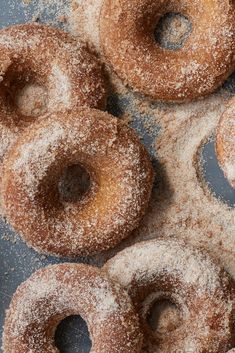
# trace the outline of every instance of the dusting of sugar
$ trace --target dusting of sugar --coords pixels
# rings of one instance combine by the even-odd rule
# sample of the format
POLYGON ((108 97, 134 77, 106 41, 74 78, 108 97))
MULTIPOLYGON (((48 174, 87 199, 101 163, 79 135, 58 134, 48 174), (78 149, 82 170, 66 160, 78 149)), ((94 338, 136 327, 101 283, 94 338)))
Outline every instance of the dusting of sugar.
POLYGON ((34 24, 24 24, 3 29, 0 33, 0 44, 3 61, 1 72, 2 84, 0 94, 0 128, 5 139, 0 142, 0 158, 4 156, 7 150, 6 146, 11 145, 22 130, 31 124, 35 123, 35 117, 40 118, 47 114, 68 109, 73 109, 84 105, 94 107, 103 108, 106 98, 106 84, 102 66, 97 57, 87 48, 87 44, 76 40, 65 33, 49 26, 34 24), (12 99, 6 99, 9 95, 12 99))
MULTIPOLYGON (((111 72, 111 78, 114 88, 119 97, 126 97, 131 98, 131 109, 123 115, 123 119, 131 122, 135 114, 139 116, 147 132, 152 133, 157 125, 161 126, 160 138, 156 140, 152 147, 160 163, 157 169, 159 184, 157 190, 155 190, 149 212, 139 230, 134 235, 133 239, 115 250, 115 252, 122 247, 140 240, 161 236, 168 237, 175 234, 179 239, 185 238, 193 244, 202 246, 210 250, 230 272, 235 280, 235 245, 234 241, 235 227, 235 219, 234 210, 228 208, 211 194, 206 185, 202 185, 195 173, 195 165, 192 161, 199 146, 207 141, 208 136, 216 129, 219 117, 225 108, 229 97, 226 92, 222 91, 200 102, 183 105, 171 105, 148 102, 138 98, 129 93, 115 74, 111 72), (149 118, 147 120, 143 118, 146 114, 149 118)), ((99 256, 95 259, 100 265, 107 256, 111 256, 112 252, 104 256, 99 256)), ((94 35, 94 27, 90 26, 92 30, 88 35, 92 40, 97 37, 98 32, 94 35)), ((213 34, 210 38, 213 47, 219 42, 213 34)), ((94 219, 90 227, 96 226, 98 214, 94 219)), ((224 33, 231 37, 231 33, 225 28, 224 33)), ((195 42, 192 48, 197 50, 199 45, 195 42)), ((177 82, 178 87, 182 87, 182 80, 177 82)), ((46 6, 45 1, 42 8, 43 12, 46 6)), ((47 1, 52 4, 52 0, 47 1)), ((42 4, 41 0, 37 3, 42 4)))
POLYGON ((200 0, 195 0, 189 4, 186 0, 176 2, 172 1, 168 2, 163 1, 153 2, 144 8, 141 2, 135 1, 130 3, 125 0, 115 0, 111 2, 104 0, 100 15, 99 27, 100 41, 103 54, 116 72, 128 86, 132 87, 135 91, 159 100, 175 102, 184 102, 203 97, 217 89, 234 70, 234 44, 235 30, 233 22, 234 13, 233 4, 228 2, 217 2, 213 9, 206 3, 200 0), (182 13, 192 21, 192 32, 183 46, 180 50, 169 50, 162 48, 154 42, 154 29, 153 24, 157 22, 161 15, 168 12, 182 13), (211 17, 211 26, 206 25, 208 11, 211 17), (211 40, 216 37, 217 41, 211 40))
POLYGON ((12 158, 7 159, 4 167, 3 190, 7 216, 26 241, 32 246, 46 252, 50 249, 53 254, 70 256, 85 255, 109 248, 115 245, 128 235, 139 224, 149 200, 152 186, 153 174, 149 158, 145 150, 132 130, 109 115, 98 110, 82 109, 74 111, 43 117, 33 131, 26 130, 21 136, 13 147, 9 154, 12 158), (55 199, 58 192, 56 181, 60 179, 56 173, 62 173, 64 168, 77 163, 85 164, 88 169, 94 170, 98 183, 93 177, 95 187, 90 189, 88 194, 80 203, 55 203, 48 201, 47 185, 53 180, 53 195, 55 199), (11 178, 14 186, 18 201, 11 202, 6 191, 11 178), (26 219, 23 215, 28 203, 32 205, 27 209, 31 216, 26 219), (58 211, 51 217, 46 215, 51 207, 58 211), (45 207, 40 206, 39 197, 45 207), (66 160, 60 161, 61 157, 66 156, 66 160), (105 202, 100 203, 101 196, 105 202), (14 223, 15 215, 18 220, 14 223), (119 180, 118 185, 115 178, 119 180))
POLYGON ((61 107, 63 107, 63 109, 69 108, 71 105, 71 84, 69 79, 67 75, 63 72, 59 66, 53 64, 52 69, 52 73, 50 85, 51 85, 52 89, 50 93, 51 95, 51 101, 50 99, 51 104, 48 108, 52 111, 61 107))
MULTIPOLYGON (((157 125, 161 127, 160 133, 151 146, 158 162, 156 170, 157 180, 157 185, 154 191, 150 205, 149 210, 139 228, 135 233, 131 241, 125 243, 115 251, 137 241, 149 239, 161 236, 166 237, 176 236, 180 239, 184 239, 193 244, 204 247, 217 257, 235 279, 235 258, 234 254, 235 244, 235 211, 216 198, 211 193, 204 180, 200 156, 201 150, 212 134, 216 131, 220 117, 224 111, 230 98, 230 94, 222 91, 202 101, 180 105, 154 104, 131 95, 131 103, 125 115, 129 115, 131 122, 133 114, 138 113, 142 120, 146 130, 152 133, 157 125)), ((130 94, 118 84, 118 92, 130 94)))
POLYGON ((34 21, 39 20, 45 20, 45 16, 46 14, 46 19, 48 23, 52 25, 56 25, 61 24, 65 26, 67 21, 67 15, 68 13, 71 0, 27 0, 25 1, 23 0, 24 8, 24 12, 26 13, 27 17, 34 21), (33 16, 32 14, 33 11, 33 16))
POLYGON ((104 267, 111 278, 121 283, 130 295, 138 312, 141 312, 143 327, 148 311, 157 298, 171 298, 182 313, 182 323, 175 331, 169 332, 159 340, 158 333, 155 334, 157 344, 150 343, 149 336, 149 328, 146 332, 146 346, 155 346, 151 352, 186 352, 199 353, 205 350, 212 352, 220 352, 221 347, 229 347, 232 340, 232 331, 231 324, 233 316, 235 293, 231 286, 231 279, 207 254, 176 239, 167 240, 161 239, 138 243, 125 249, 109 260, 104 267), (223 318, 215 331, 210 325, 219 317, 223 318), (214 339, 210 340, 212 334, 214 339))
POLYGON ((15 97, 15 103, 17 107, 21 114, 25 116, 37 117, 43 115, 47 110, 47 105, 48 97, 47 92, 44 87, 43 87, 39 85, 29 84, 24 87, 18 92, 17 93, 15 97))
POLYGON ((232 179, 230 180, 235 181, 235 163, 233 164, 228 164, 228 162, 225 166, 226 171, 229 179, 232 179))
MULTIPOLYGON (((124 333, 121 337, 123 341, 119 343, 120 348, 129 345, 131 350, 127 349, 122 352, 138 352, 138 347, 141 341, 141 334, 139 333, 138 320, 134 313, 130 299, 118 284, 110 282, 104 274, 99 270, 85 265, 67 264, 61 264, 47 267, 36 272, 25 282, 19 286, 12 300, 9 310, 7 311, 3 337, 3 342, 4 350, 7 351, 13 347, 22 348, 27 346, 27 351, 38 352, 47 349, 51 352, 58 352, 54 345, 54 333, 59 322, 69 315, 80 315, 86 320, 91 332, 91 338, 94 339, 94 346, 100 344, 104 347, 104 351, 108 351, 104 341, 99 343, 99 336, 103 339, 104 335, 103 330, 110 335, 109 342, 116 333, 116 329, 124 333), (28 336, 28 329, 33 330, 33 334, 28 336), (128 322, 128 328, 125 324, 125 317, 128 322), (49 332, 47 325, 51 326, 49 332), (109 320, 112 320, 112 324, 109 324, 109 320), (96 337, 93 336, 96 331, 96 337)), ((114 341, 114 352, 118 352, 117 347, 118 343, 114 341)))
POLYGON ((138 282, 138 278, 142 281, 149 281, 149 278, 153 278, 157 273, 166 274, 180 278, 180 282, 186 285, 195 285, 195 292, 208 291, 208 295, 214 293, 220 285, 220 280, 218 268, 211 260, 198 250, 188 247, 183 243, 176 240, 167 241, 163 240, 151 241, 145 243, 141 243, 136 246, 128 248, 109 261, 106 265, 111 276, 119 280, 122 284, 122 285, 132 291, 133 280, 138 282))
POLYGON ((50 151, 58 140, 62 138, 64 131, 64 129, 62 125, 55 122, 54 124, 50 126, 50 129, 45 129, 43 132, 43 140, 42 138, 42 134, 38 134, 34 139, 33 143, 25 143, 19 148, 18 153, 18 159, 14 163, 12 167, 15 172, 19 171, 24 170, 25 179, 27 191, 29 189, 31 197, 36 191, 38 186, 44 175, 44 169, 41 169, 35 172, 32 168, 33 161, 38 160, 39 155, 46 144, 48 147, 47 152, 45 156, 44 162, 45 168, 47 167, 46 163, 51 157, 50 151), (25 162, 28 161, 28 163, 25 162))
POLYGON ((98 51, 100 50, 99 34, 98 30, 99 26, 100 11, 104 0, 73 0, 71 4, 71 11, 68 17, 68 29, 72 34, 82 36, 87 40, 94 46, 95 46, 98 51))
POLYGON ((35 34, 35 35, 31 37, 27 37, 27 33, 21 32, 19 31, 16 36, 12 36, 8 33, 4 33, 4 31, 2 31, 0 38, 0 45, 6 47, 4 48, 10 49, 19 50, 23 48, 30 48, 35 49, 40 44, 41 40, 40 34, 35 34))

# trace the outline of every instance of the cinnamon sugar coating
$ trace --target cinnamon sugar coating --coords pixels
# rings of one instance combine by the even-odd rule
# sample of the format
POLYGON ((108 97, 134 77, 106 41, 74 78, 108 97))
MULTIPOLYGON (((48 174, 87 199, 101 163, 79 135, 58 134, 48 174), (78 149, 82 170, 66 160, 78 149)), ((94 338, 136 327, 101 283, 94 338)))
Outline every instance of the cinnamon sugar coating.
POLYGON ((153 172, 151 163, 147 152, 140 142, 136 133, 125 125, 119 120, 106 113, 96 110, 83 108, 79 110, 55 114, 42 119, 32 127, 24 131, 10 150, 5 160, 2 181, 2 202, 5 215, 10 223, 28 244, 39 251, 56 255, 73 257, 81 255, 91 255, 113 247, 130 234, 133 229, 137 227, 147 207, 151 192, 153 180, 153 172), (58 182, 63 171, 68 167, 77 164, 82 165, 90 175, 91 185, 84 197, 78 202, 66 202, 61 199, 58 188, 58 182))
POLYGON ((104 54, 116 72, 123 80, 127 84, 137 91, 158 100, 180 102, 192 100, 202 97, 210 93, 220 86, 229 75, 233 72, 235 64, 234 52, 235 48, 235 12, 234 2, 229 0, 212 0, 208 1, 196 0, 165 1, 139 0, 104 0, 100 16, 100 42, 104 54), (154 35, 156 24, 163 15, 171 12, 180 13, 190 20, 192 27, 192 32, 181 49, 177 50, 168 50, 157 44, 154 35))
POLYGON ((217 139, 216 143, 217 157, 222 168, 231 185, 235 188, 235 99, 233 98, 230 102, 228 109, 224 113, 219 123, 217 131, 217 139))
POLYGON ((176 239, 167 240, 159 239, 146 242, 142 242, 125 249, 109 260, 104 266, 111 279, 119 282, 127 290, 133 301, 136 310, 140 313, 146 340, 145 345, 148 351, 160 352, 183 353, 225 353, 234 343, 234 328, 235 298, 234 283, 227 273, 214 262, 207 254, 176 239), (146 318, 153 304, 160 299, 167 299, 173 302, 178 308, 182 316, 181 325, 173 331, 163 334, 151 331, 146 322, 146 318))
POLYGON ((60 322, 68 316, 79 315, 87 322, 92 342, 92 353, 139 353, 142 345, 142 337, 139 327, 139 322, 129 298, 125 291, 116 283, 111 282, 104 273, 98 269, 83 264, 60 264, 47 267, 36 272, 26 281, 19 286, 6 313, 3 337, 3 348, 5 353, 59 353, 54 341, 55 331, 60 322))
POLYGON ((15 25, 0 31, 0 142, 0 163, 3 158, 7 149, 23 129, 33 123, 35 119, 45 114, 85 106, 104 108, 106 100, 106 83, 102 66, 95 54, 91 52, 86 43, 78 41, 61 30, 44 25, 33 23, 29 24, 15 25))

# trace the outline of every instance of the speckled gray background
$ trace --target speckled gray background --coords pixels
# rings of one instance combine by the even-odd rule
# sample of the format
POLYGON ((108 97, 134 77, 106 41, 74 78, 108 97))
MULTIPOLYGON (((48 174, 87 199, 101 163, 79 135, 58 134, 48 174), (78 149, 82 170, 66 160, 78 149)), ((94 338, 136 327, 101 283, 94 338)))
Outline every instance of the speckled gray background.
MULTIPOLYGON (((8 306, 12 295, 20 283, 29 277, 34 271, 51 263, 57 263, 63 261, 56 259, 43 256, 28 248, 9 228, 2 220, 0 223, 0 336, 2 331, 2 327, 4 320, 5 310, 8 306)), ((57 331, 56 341, 61 353, 75 353, 73 352, 87 353, 91 350, 86 325, 78 316, 64 321, 57 331)), ((209 184, 216 195, 221 198, 231 206, 235 206, 235 192, 228 184, 218 166, 215 155, 213 142, 209 142, 205 147, 203 151, 203 156, 206 178, 209 184)), ((12 24, 30 21, 33 11, 33 5, 28 6, 26 10, 19 0, 0 0, 0 26, 4 27, 12 24)), ((151 145, 158 133, 158 127, 153 131, 151 135, 145 130, 142 123, 144 117, 139 117, 137 112, 132 112, 133 118, 132 126, 136 129, 141 137, 143 142, 147 147, 152 156, 154 167, 157 163, 151 145)), ((129 110, 129 103, 127 99, 120 98, 116 96, 110 96, 108 110, 118 116, 129 110)), ((235 76, 229 79, 225 85, 226 89, 230 90, 235 92, 235 76)), ((48 22, 50 19, 45 12, 41 18, 43 22, 48 22)), ((53 15, 53 8, 50 16, 53 15)))

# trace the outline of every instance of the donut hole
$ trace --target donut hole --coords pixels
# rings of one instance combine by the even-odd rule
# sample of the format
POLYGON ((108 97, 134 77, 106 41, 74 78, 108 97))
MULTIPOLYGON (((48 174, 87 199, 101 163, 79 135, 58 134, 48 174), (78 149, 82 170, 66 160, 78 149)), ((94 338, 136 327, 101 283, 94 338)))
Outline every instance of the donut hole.
POLYGON ((48 97, 48 93, 46 88, 38 84, 30 84, 30 83, 19 89, 16 90, 14 99, 14 103, 17 109, 21 115, 26 116, 34 117, 36 118, 46 113, 47 111, 48 97))
POLYGON ((211 193, 223 203, 230 207, 235 208, 235 191, 228 181, 219 165, 215 149, 215 140, 213 135, 209 139, 207 138, 202 144, 199 150, 197 158, 198 159, 196 165, 199 181, 203 181, 209 189, 211 193))
POLYGON ((192 25, 189 19, 184 15, 177 13, 170 12, 163 15, 158 22, 155 28, 154 35, 156 43, 161 47, 170 50, 177 50, 183 47, 183 46, 190 35, 192 31, 192 25))
POLYGON ((55 333, 55 344, 58 349, 60 353, 73 353, 77 352, 90 353, 92 344, 91 342, 87 325, 85 321, 79 316, 70 316, 66 318, 59 324, 55 333))
POLYGON ((8 112, 15 112, 18 117, 37 117, 42 115, 47 112, 48 99, 48 93, 44 80, 34 69, 30 68, 30 64, 26 62, 24 63, 13 62, 8 68, 4 74, 1 86, 1 98, 8 112))
POLYGON ((60 177, 58 184, 58 188, 61 201, 64 202, 75 203, 80 201, 89 191, 91 187, 91 178, 89 172, 80 164, 76 164, 68 166, 64 169, 60 177))
POLYGON ((162 335, 167 334, 177 329, 181 324, 182 320, 182 316, 180 311, 177 305, 170 299, 165 299, 163 298, 153 302, 149 310, 147 317, 147 322, 151 330, 156 333, 162 335))

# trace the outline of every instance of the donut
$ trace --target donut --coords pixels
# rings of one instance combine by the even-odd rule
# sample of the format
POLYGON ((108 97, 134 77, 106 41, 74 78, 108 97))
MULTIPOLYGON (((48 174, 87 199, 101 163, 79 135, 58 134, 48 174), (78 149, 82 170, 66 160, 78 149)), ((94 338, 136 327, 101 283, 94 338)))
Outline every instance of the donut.
POLYGON ((235 61, 234 56, 235 44, 234 1, 212 0, 208 1, 198 0, 189 1, 185 0, 173 1, 131 0, 104 0, 101 12, 99 29, 102 51, 116 72, 124 81, 136 91, 146 95, 153 99, 166 101, 181 102, 194 100, 209 94, 222 84, 227 77, 233 72, 235 61), (190 20, 192 25, 192 32, 185 42, 183 47, 178 50, 169 50, 160 46, 155 39, 156 24, 166 13, 180 13, 190 20))
POLYGON ((119 282, 129 293, 136 309, 140 315, 147 346, 156 346, 158 352, 203 353, 219 353, 226 352, 234 342, 233 320, 235 307, 235 297, 234 284, 228 274, 209 258, 207 254, 196 248, 191 247, 185 243, 175 239, 164 239, 160 239, 138 243, 122 251, 108 261, 104 267, 111 279, 119 282), (171 332, 162 333, 152 331, 146 321, 153 304, 163 299, 167 299, 177 307, 181 317, 181 325, 171 332))
POLYGON ((153 172, 151 162, 146 150, 140 142, 136 133, 121 121, 104 112, 88 108, 83 108, 79 110, 53 114, 35 123, 33 127, 24 130, 10 150, 5 159, 1 187, 3 212, 10 223, 21 235, 28 244, 39 251, 59 256, 67 256, 71 257, 92 255, 114 246, 130 234, 133 229, 137 227, 146 209, 151 193, 153 181, 153 172), (58 185, 61 174, 68 168, 77 164, 81 165, 88 173, 91 181, 89 188, 78 202, 68 202, 60 196, 58 185))
POLYGON ((142 334, 140 333, 139 322, 128 295, 117 283, 112 283, 102 271, 90 266, 79 264, 72 264, 51 265, 36 272, 27 280, 19 286, 14 295, 6 314, 3 336, 3 347, 4 353, 36 353, 40 352, 47 353, 59 353, 54 341, 55 331, 60 322, 68 316, 79 315, 87 322, 92 342, 92 352, 101 353, 139 353, 142 345, 142 334))
POLYGON ((235 100, 233 97, 228 108, 222 116, 217 130, 216 147, 217 157, 220 164, 227 178, 231 185, 235 188, 235 100))
POLYGON ((0 31, 0 155, 1 162, 9 146, 24 128, 32 124, 38 118, 47 113, 52 113, 69 109, 75 109, 81 106, 88 106, 101 109, 105 107, 106 95, 106 82, 101 64, 95 55, 88 48, 87 44, 76 40, 61 30, 44 25, 33 23, 29 24, 16 25, 0 31))

